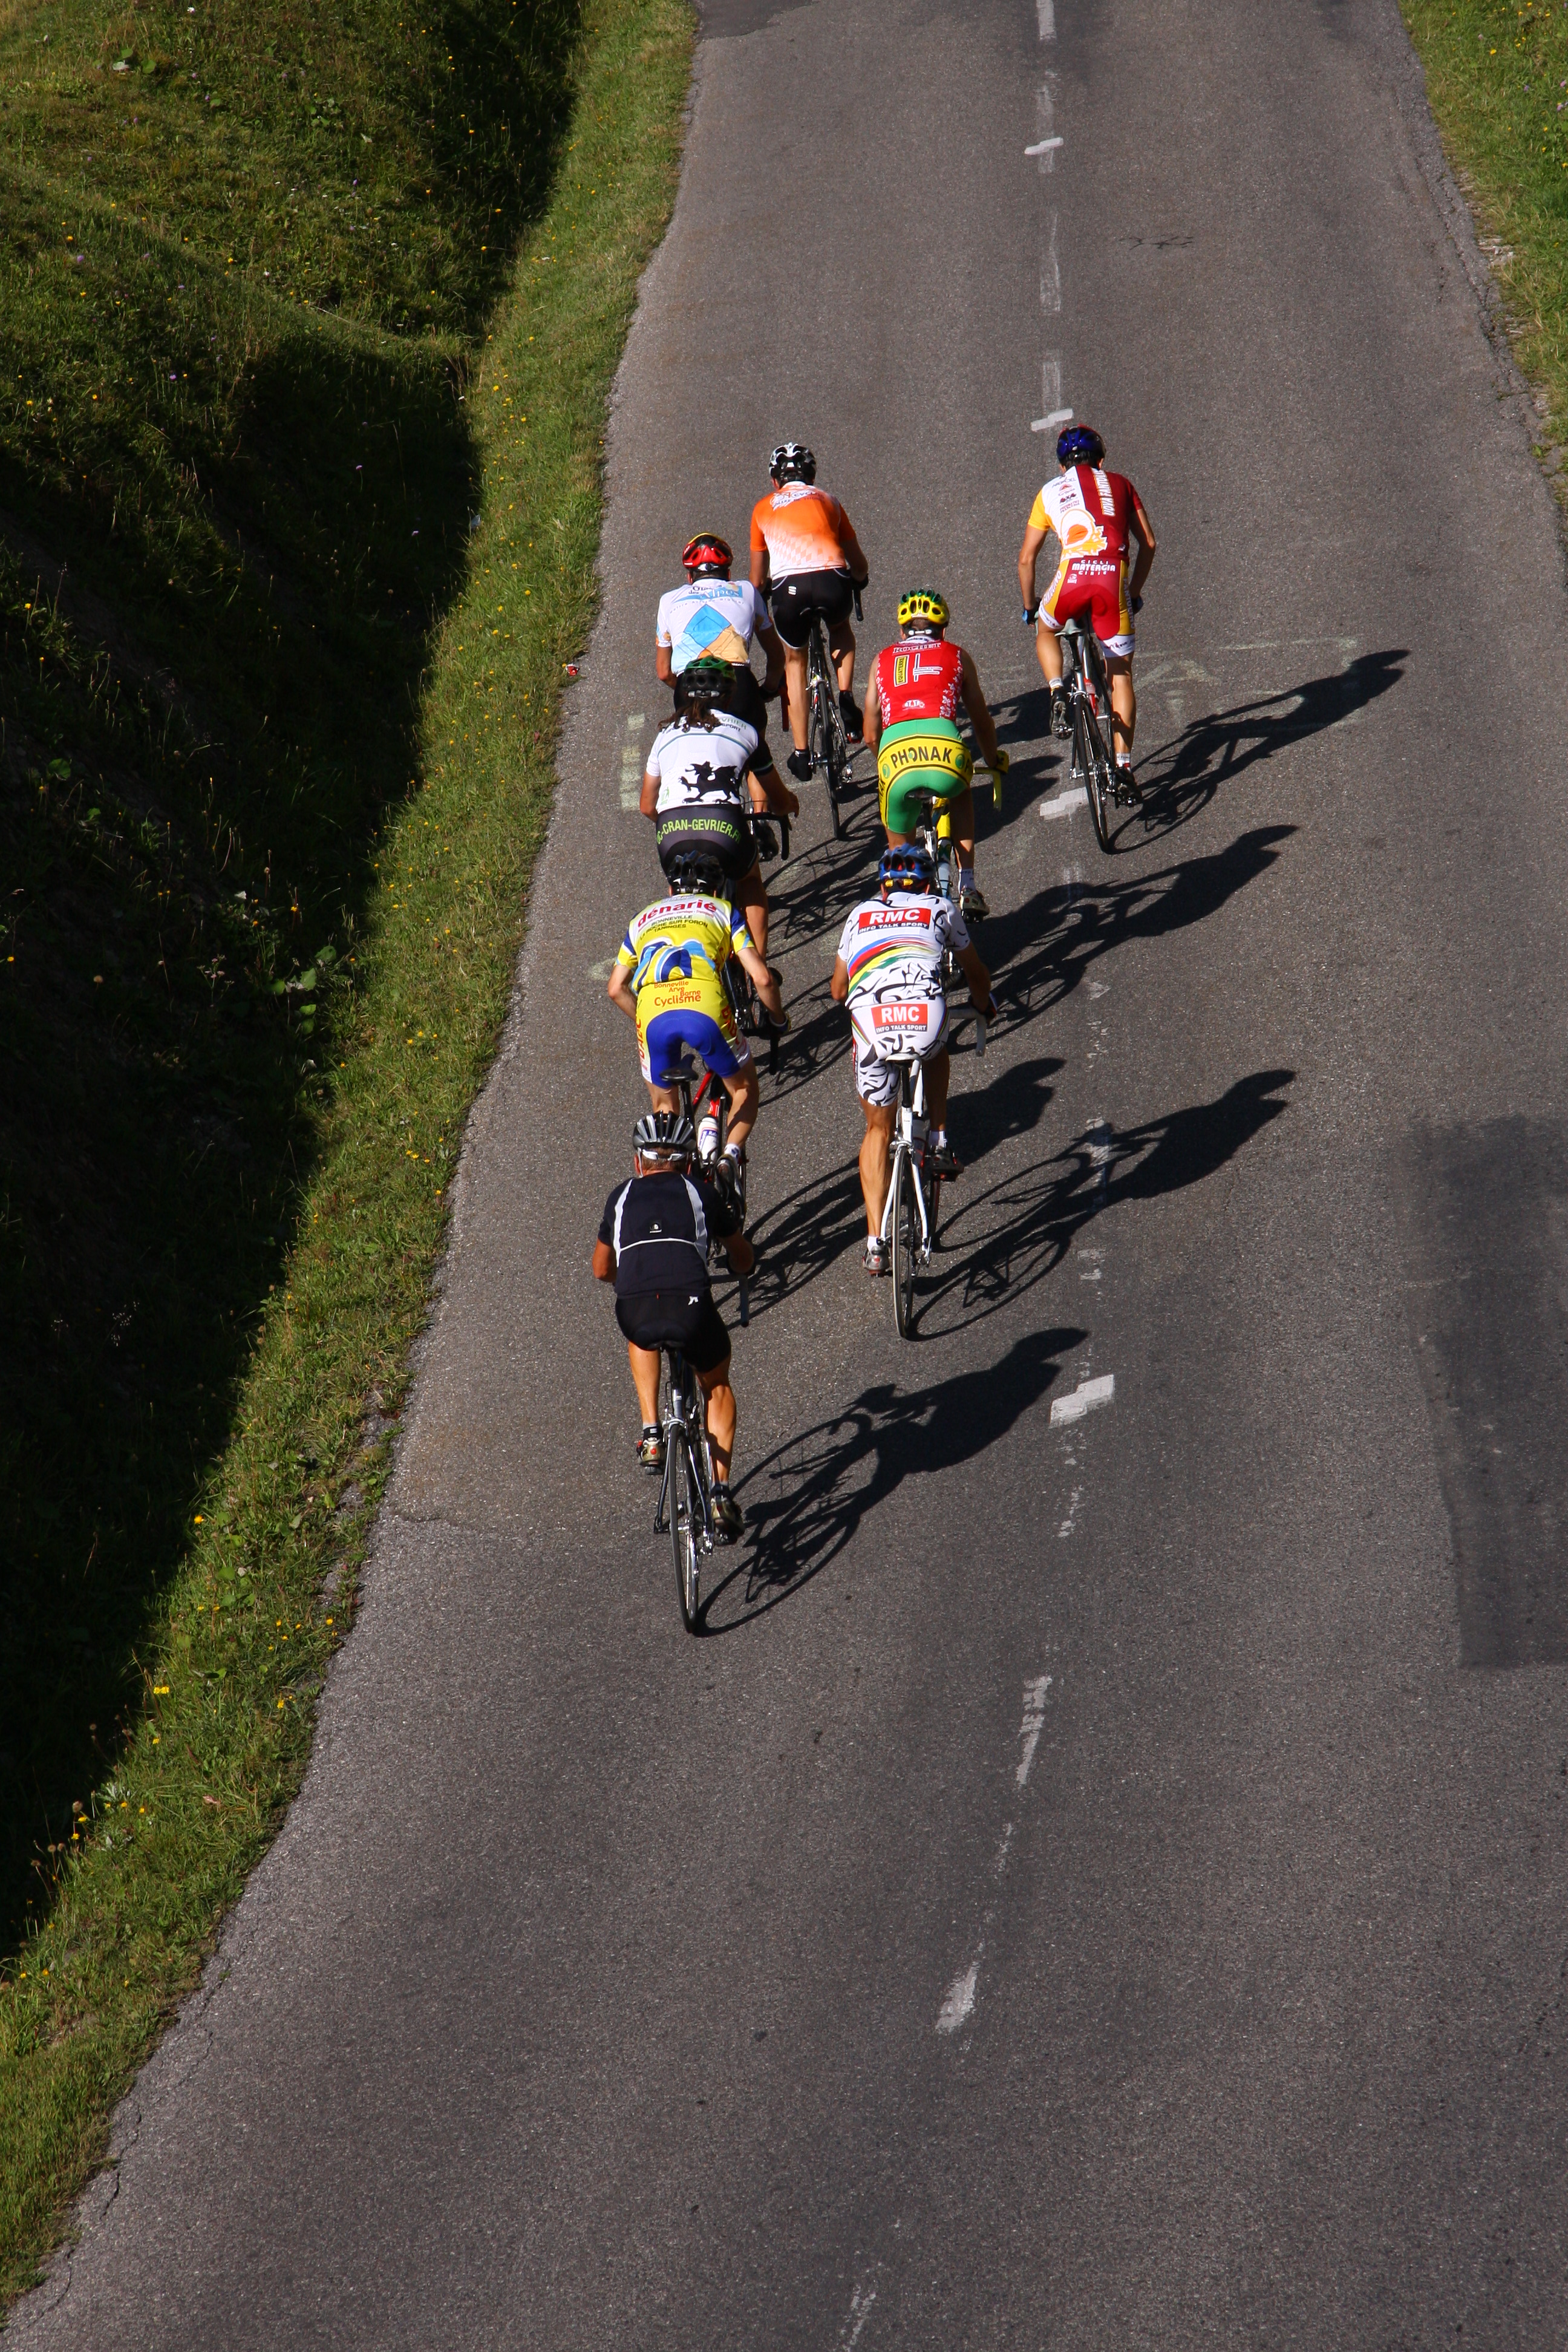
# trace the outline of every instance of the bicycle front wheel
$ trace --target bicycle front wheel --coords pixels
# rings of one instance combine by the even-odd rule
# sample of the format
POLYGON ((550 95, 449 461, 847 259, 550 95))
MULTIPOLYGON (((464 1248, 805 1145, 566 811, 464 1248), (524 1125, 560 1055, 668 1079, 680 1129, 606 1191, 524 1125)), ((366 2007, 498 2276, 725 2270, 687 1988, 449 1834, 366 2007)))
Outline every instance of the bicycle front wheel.
POLYGON ((919 1208, 915 1197, 915 1177, 908 1153, 900 1149, 896 1155, 893 1174, 894 1196, 892 1216, 892 1270, 896 1326, 900 1338, 910 1338, 913 1325, 915 1266, 921 1234, 919 1208))
POLYGON ((694 1634, 700 1631, 700 1557, 703 1523, 702 1503, 689 1435, 683 1423, 672 1422, 667 1432, 669 1527, 682 1620, 687 1631, 694 1634))

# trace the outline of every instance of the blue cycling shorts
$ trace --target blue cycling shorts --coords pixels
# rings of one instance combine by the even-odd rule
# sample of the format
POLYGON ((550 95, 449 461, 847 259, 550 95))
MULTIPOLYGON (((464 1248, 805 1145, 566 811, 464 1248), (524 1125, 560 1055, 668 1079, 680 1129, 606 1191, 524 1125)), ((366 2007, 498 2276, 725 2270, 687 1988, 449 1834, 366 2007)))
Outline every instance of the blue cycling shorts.
POLYGON ((725 999, 721 1019, 697 1005, 688 1003, 652 1010, 643 1018, 644 999, 668 996, 674 990, 655 985, 639 993, 637 1027, 643 1078, 651 1084, 666 1084, 666 1074, 678 1067, 687 1053, 698 1054, 708 1069, 721 1079, 738 1076, 751 1061, 748 1042, 738 1033, 725 999))

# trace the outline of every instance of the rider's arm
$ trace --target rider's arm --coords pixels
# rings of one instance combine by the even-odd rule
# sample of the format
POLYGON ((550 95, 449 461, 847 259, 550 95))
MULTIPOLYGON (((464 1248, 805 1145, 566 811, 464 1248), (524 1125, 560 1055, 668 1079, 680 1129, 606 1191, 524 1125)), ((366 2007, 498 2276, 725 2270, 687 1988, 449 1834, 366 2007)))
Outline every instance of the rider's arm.
POLYGON ((852 527, 840 507, 840 517, 843 526, 843 549, 856 586, 864 587, 868 580, 869 566, 852 527))
POLYGON ((659 772, 654 770, 645 771, 638 805, 640 813, 651 819, 657 816, 657 803, 661 779, 659 772))
POLYGON ((672 660, 672 646, 660 643, 656 643, 656 674, 660 682, 667 685, 673 685, 674 674, 672 660))
POLYGON ((1027 612, 1037 606, 1036 572, 1039 553, 1050 533, 1049 530, 1031 523, 1026 526, 1017 562, 1017 573, 1024 608, 1027 612))
POLYGON ((972 721, 984 758, 988 765, 994 770, 1000 765, 1000 754, 995 728, 981 687, 975 664, 967 649, 961 649, 962 699, 972 721))
POLYGON ((769 560, 768 551, 765 544, 759 548, 754 545, 750 551, 750 576, 752 586, 761 593, 765 593, 768 583, 769 560))
POLYGON ((969 983, 972 1002, 982 1012, 989 1011, 992 1005, 991 975, 973 945, 954 950, 955 959, 969 983))
POLYGON ((836 958, 829 984, 831 998, 837 1003, 844 1003, 847 997, 849 983, 847 968, 842 955, 836 958))
POLYGON ((1134 530, 1140 543, 1139 555, 1129 586, 1130 596, 1136 598, 1141 594, 1156 554, 1156 541, 1145 510, 1140 499, 1134 494, 1133 503, 1134 530))
POLYGON ((614 1279, 616 1267, 616 1255, 612 1245, 595 1238, 592 1262, 593 1271, 596 1281, 606 1282, 614 1279))
POLYGON ((755 627, 754 635, 764 650, 766 668, 763 688, 764 696, 770 697, 775 692, 784 673, 785 656, 784 644, 765 613, 755 627))
MULTIPOLYGON (((751 781, 762 789, 763 800, 758 810, 759 814, 770 811, 793 817, 799 813, 800 803, 798 796, 784 783, 769 754, 766 766, 752 770, 751 781)), ((753 806, 758 807, 753 792, 753 806)))
POLYGON ((743 940, 737 936, 734 942, 735 950, 756 987, 759 996, 775 1019, 783 1017, 782 990, 769 968, 748 937, 743 940))
POLYGON ((874 753, 878 745, 881 730, 881 718, 876 667, 874 663, 863 709, 863 731, 865 743, 874 753))
POLYGON ((607 992, 610 1000, 635 1022, 636 1018, 636 991, 632 984, 632 971, 626 964, 617 961, 611 973, 607 992))
POLYGON ((738 1231, 735 1234, 721 1237, 731 1271, 743 1277, 752 1272, 756 1263, 756 1251, 743 1232, 738 1231))

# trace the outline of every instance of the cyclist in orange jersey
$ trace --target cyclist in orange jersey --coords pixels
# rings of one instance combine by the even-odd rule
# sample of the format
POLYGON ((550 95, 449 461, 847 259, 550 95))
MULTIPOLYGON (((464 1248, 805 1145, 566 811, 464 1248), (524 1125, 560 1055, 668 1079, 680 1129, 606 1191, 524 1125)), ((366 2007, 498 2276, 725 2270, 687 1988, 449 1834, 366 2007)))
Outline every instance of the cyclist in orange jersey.
POLYGON ((846 733, 851 742, 862 740, 861 715, 853 699, 856 642, 849 622, 854 593, 868 580, 868 565, 843 507, 836 498, 815 487, 816 462, 810 448, 794 441, 775 447, 769 459, 773 491, 758 501, 751 517, 751 581, 760 591, 771 587, 773 624, 784 647, 788 717, 795 748, 786 764, 797 782, 809 782, 813 772, 807 751, 807 641, 813 614, 822 614, 835 662, 846 733))

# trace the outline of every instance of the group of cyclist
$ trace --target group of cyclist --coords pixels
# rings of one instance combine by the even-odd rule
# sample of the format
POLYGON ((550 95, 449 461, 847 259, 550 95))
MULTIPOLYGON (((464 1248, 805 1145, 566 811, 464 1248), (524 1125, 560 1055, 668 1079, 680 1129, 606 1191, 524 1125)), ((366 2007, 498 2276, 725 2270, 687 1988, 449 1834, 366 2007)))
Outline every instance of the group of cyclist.
MULTIPOLYGON (((994 1011, 990 976, 969 929, 990 911, 976 879, 972 752, 958 722, 966 716, 984 763, 999 778, 1008 767, 972 655, 947 638, 950 607, 936 589, 913 588, 899 599, 899 638, 875 656, 863 712, 853 698, 857 647, 850 617, 869 567, 842 503, 816 486, 813 451, 791 441, 770 454, 771 488, 751 515, 749 581, 732 581, 733 551, 717 532, 700 532, 682 551, 683 585, 660 597, 656 629, 656 675, 674 690, 674 713, 648 751, 640 801, 668 887, 631 919, 616 955, 608 994, 634 1023, 651 1108, 634 1131, 634 1173, 608 1201, 593 1257, 595 1276, 612 1282, 642 1417, 637 1458, 653 1472, 664 1465, 657 1399, 662 1349, 680 1348, 708 1399, 717 1533, 731 1541, 743 1523, 729 1487, 734 1423, 728 1334, 712 1299, 707 1263, 711 1238, 743 1275, 752 1262, 744 1224, 745 1148, 760 1107, 756 1061, 735 1019, 725 968, 735 959, 754 988, 761 1022, 776 1034, 788 1029, 777 972, 767 964, 768 913, 759 849, 774 850, 771 820, 796 815, 800 801, 773 761, 766 737, 768 700, 782 697, 793 744, 784 764, 795 783, 808 782, 807 641, 818 617, 826 630, 847 738, 876 753, 880 822, 887 836, 875 894, 852 908, 840 937, 829 992, 847 1009, 854 1038, 854 1079, 866 1124, 858 1164, 868 1229, 863 1264, 873 1276, 888 1271, 881 1233, 899 1082, 890 1054, 919 1055, 930 1122, 923 1166, 938 1177, 963 1172, 947 1137, 948 1051, 947 959, 962 972, 977 1012, 994 1011), (680 1106, 679 1076, 693 1053, 725 1090, 728 1132, 721 1157, 696 1173, 698 1136, 680 1106), (956 865, 951 897, 939 894, 935 860, 917 834, 930 818, 947 820, 956 865), (751 662, 755 643, 766 666, 760 682, 751 662)), ((1156 549, 1146 510, 1130 479, 1105 467, 1103 441, 1090 426, 1072 425, 1058 440, 1058 474, 1036 497, 1018 557, 1018 581, 1058 739, 1070 732, 1058 634, 1073 622, 1091 627, 1108 656, 1117 767, 1132 797, 1134 617, 1156 549), (1036 596, 1038 556, 1054 535, 1061 560, 1044 596, 1036 596)))

